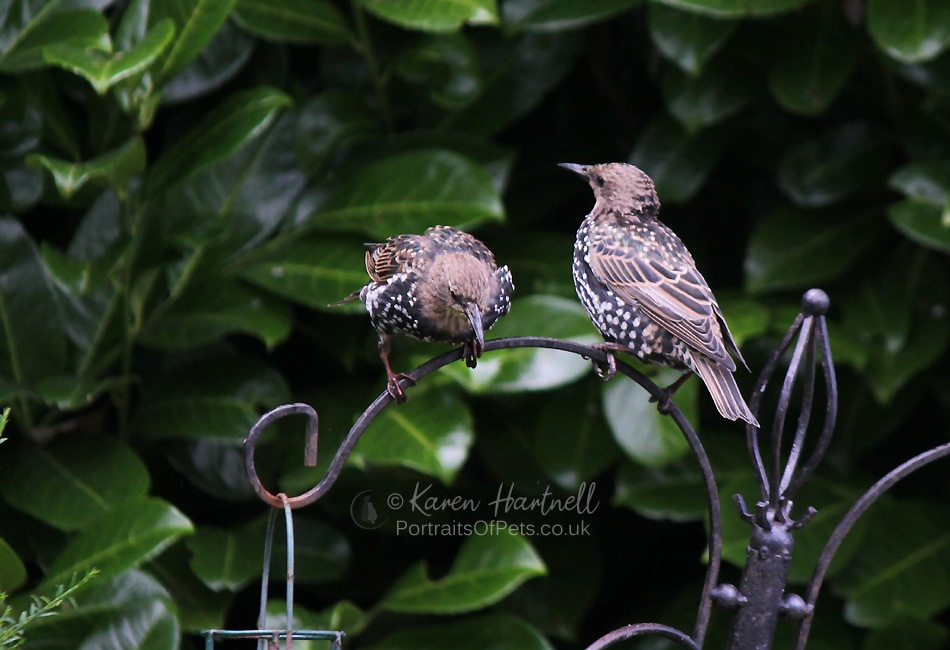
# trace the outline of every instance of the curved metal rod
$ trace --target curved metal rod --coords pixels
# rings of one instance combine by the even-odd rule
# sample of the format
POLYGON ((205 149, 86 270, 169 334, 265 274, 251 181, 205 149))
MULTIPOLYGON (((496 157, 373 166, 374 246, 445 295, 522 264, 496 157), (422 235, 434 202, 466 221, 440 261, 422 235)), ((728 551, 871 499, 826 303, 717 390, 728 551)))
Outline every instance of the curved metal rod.
POLYGON ((822 431, 810 456, 799 472, 791 480, 785 492, 787 498, 792 498, 816 468, 823 458, 830 443, 836 422, 838 400, 837 383, 826 322, 824 316, 818 316, 816 320, 815 340, 822 343, 821 356, 821 364, 824 375, 825 390, 827 395, 825 414, 822 431))
MULTIPOLYGON (((760 407, 764 391, 784 354, 789 348, 794 337, 800 330, 805 316, 799 313, 761 371, 755 385, 749 405, 752 413, 758 419, 760 407)), ((769 499, 769 479, 764 460, 762 456, 759 435, 760 428, 747 423, 747 444, 750 458, 753 464, 761 500, 765 501, 769 499)))
POLYGON ((810 630, 814 608, 824 577, 833 558, 843 541, 863 513, 883 494, 901 480, 923 467, 937 460, 950 456, 950 443, 945 443, 912 458, 896 468, 883 477, 857 501, 839 523, 830 537, 817 563, 807 592, 806 607, 809 614, 802 622, 795 650, 804 650, 810 630))
POLYGON ((816 325, 816 318, 812 317, 806 320, 808 332, 805 348, 805 365, 803 369, 802 386, 803 394, 796 428, 789 453, 778 489, 779 493, 784 497, 788 497, 787 489, 796 472, 803 448, 810 418, 815 391, 815 357, 816 343, 815 339, 816 325))
MULTIPOLYGON (((383 391, 360 416, 347 434, 337 451, 324 478, 306 493, 292 497, 274 495, 263 487, 254 468, 254 450, 258 436, 265 427, 277 419, 289 415, 302 413, 308 415, 307 450, 306 459, 316 458, 317 418, 315 410, 304 404, 292 404, 279 407, 266 414, 254 425, 245 441, 245 470, 255 491, 263 501, 276 508, 285 507, 282 497, 286 499, 287 507, 294 509, 308 505, 321 498, 334 484, 362 434, 392 399, 388 391, 383 391)), ((712 605, 710 594, 717 582, 721 561, 722 536, 720 507, 717 488, 711 464, 698 436, 675 403, 671 403, 667 413, 681 430, 699 465, 706 490, 709 521, 709 562, 693 638, 701 647, 708 624, 712 605)), ((569 340, 541 337, 526 336, 490 340, 485 343, 483 351, 531 347, 565 351, 602 363, 607 363, 609 353, 600 347, 581 344, 569 340)), ((407 374, 411 381, 416 382, 435 371, 462 358, 463 352, 460 347, 431 359, 407 374)), ((664 397, 664 391, 646 376, 628 364, 617 359, 616 368, 643 388, 657 401, 664 397)))
POLYGON ((701 641, 698 643, 677 629, 654 623, 642 623, 625 626, 617 629, 603 636, 592 644, 588 646, 586 650, 600 650, 616 643, 640 636, 657 636, 677 642, 680 646, 694 650, 700 650, 702 646, 701 641))
POLYGON ((769 481, 769 504, 774 507, 778 507, 781 497, 780 480, 782 469, 782 444, 785 422, 792 394, 793 387, 801 365, 802 356, 812 330, 813 317, 806 315, 800 327, 799 337, 783 381, 773 421, 772 435, 770 443, 772 460, 769 481))

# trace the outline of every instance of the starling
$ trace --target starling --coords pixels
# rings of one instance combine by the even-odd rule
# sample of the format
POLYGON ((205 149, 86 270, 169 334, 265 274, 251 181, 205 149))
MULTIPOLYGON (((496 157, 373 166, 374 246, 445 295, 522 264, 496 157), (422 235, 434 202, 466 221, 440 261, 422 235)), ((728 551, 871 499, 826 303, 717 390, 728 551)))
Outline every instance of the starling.
MULTIPOLYGON (((745 402, 733 377, 736 364, 729 352, 745 365, 713 294, 683 242, 657 218, 659 203, 652 179, 637 167, 623 163, 583 165, 565 163, 561 166, 586 178, 595 193, 595 204, 578 230, 574 249, 573 274, 576 291, 595 326, 606 340, 608 351, 627 351, 643 361, 695 373, 703 380, 722 416, 731 420, 739 419, 758 425, 745 402)), ((665 401, 690 376, 688 372, 666 389, 665 401)), ((612 374, 614 360, 611 356, 607 374, 612 374)))
POLYGON ((369 244, 365 259, 366 268, 371 280, 365 287, 347 297, 343 302, 358 298, 363 301, 379 337, 379 353, 387 372, 389 393, 398 402, 405 402, 405 394, 398 382, 404 379, 413 382, 406 374, 393 372, 389 359, 391 335, 404 334, 422 340, 465 344, 464 353, 468 367, 474 368, 484 345, 484 332, 509 311, 514 287, 508 266, 497 267, 493 254, 482 242, 469 234, 447 226, 434 226, 421 235, 405 234, 389 238, 386 242, 369 244))

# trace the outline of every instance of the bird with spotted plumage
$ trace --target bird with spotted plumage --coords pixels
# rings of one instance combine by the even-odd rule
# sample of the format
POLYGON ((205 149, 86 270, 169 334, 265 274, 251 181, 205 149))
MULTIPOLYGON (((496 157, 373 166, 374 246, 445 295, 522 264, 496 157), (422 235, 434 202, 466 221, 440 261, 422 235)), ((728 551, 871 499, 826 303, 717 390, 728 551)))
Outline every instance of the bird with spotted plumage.
POLYGON ((412 386, 413 379, 406 374, 394 372, 390 363, 390 340, 393 335, 401 334, 425 341, 464 343, 463 354, 469 367, 475 368, 485 342, 484 333, 509 311, 514 287, 511 274, 507 266, 498 267, 493 254, 485 244, 469 234, 448 226, 434 226, 421 235, 403 234, 389 238, 386 242, 368 244, 365 260, 370 282, 340 302, 361 299, 379 336, 379 354, 387 373, 387 390, 397 402, 404 402, 406 397, 400 381, 412 386))
POLYGON ((721 416, 731 420, 741 419, 758 427, 732 375, 737 366, 730 353, 746 366, 711 290, 681 239, 658 220, 659 201, 652 179, 638 167, 624 163, 585 165, 565 163, 559 165, 587 179, 595 195, 595 204, 577 231, 573 259, 573 277, 577 295, 606 343, 605 347, 611 354, 606 374, 609 378, 615 370, 614 351, 628 352, 644 362, 659 364, 687 372, 664 391, 667 403, 677 388, 694 372, 703 380, 721 416))

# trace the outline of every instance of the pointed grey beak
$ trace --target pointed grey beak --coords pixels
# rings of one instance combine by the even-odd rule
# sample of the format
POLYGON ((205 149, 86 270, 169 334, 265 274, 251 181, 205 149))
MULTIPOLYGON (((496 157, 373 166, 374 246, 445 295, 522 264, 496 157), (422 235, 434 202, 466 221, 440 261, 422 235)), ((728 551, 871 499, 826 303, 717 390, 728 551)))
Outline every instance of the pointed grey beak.
POLYGON ((566 169, 585 177, 588 177, 587 166, 585 165, 570 163, 559 163, 558 166, 566 169))
POLYGON ((477 356, 480 356, 481 350, 485 343, 482 316, 478 304, 471 303, 467 306, 465 311, 475 334, 475 339, 477 343, 477 356))

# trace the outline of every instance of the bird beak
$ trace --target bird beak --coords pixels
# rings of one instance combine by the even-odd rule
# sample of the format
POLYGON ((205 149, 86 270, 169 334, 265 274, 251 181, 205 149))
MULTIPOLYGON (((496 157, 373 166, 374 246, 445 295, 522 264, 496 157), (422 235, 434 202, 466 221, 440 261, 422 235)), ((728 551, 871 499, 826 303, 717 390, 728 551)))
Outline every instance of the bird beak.
POLYGON ((570 163, 559 163, 558 166, 566 169, 585 177, 589 177, 588 171, 588 167, 585 165, 570 163))
POLYGON ((480 352, 485 343, 482 316, 478 305, 474 303, 470 303, 465 310, 466 314, 475 334, 475 339, 477 343, 477 352, 476 356, 480 356, 480 352))

